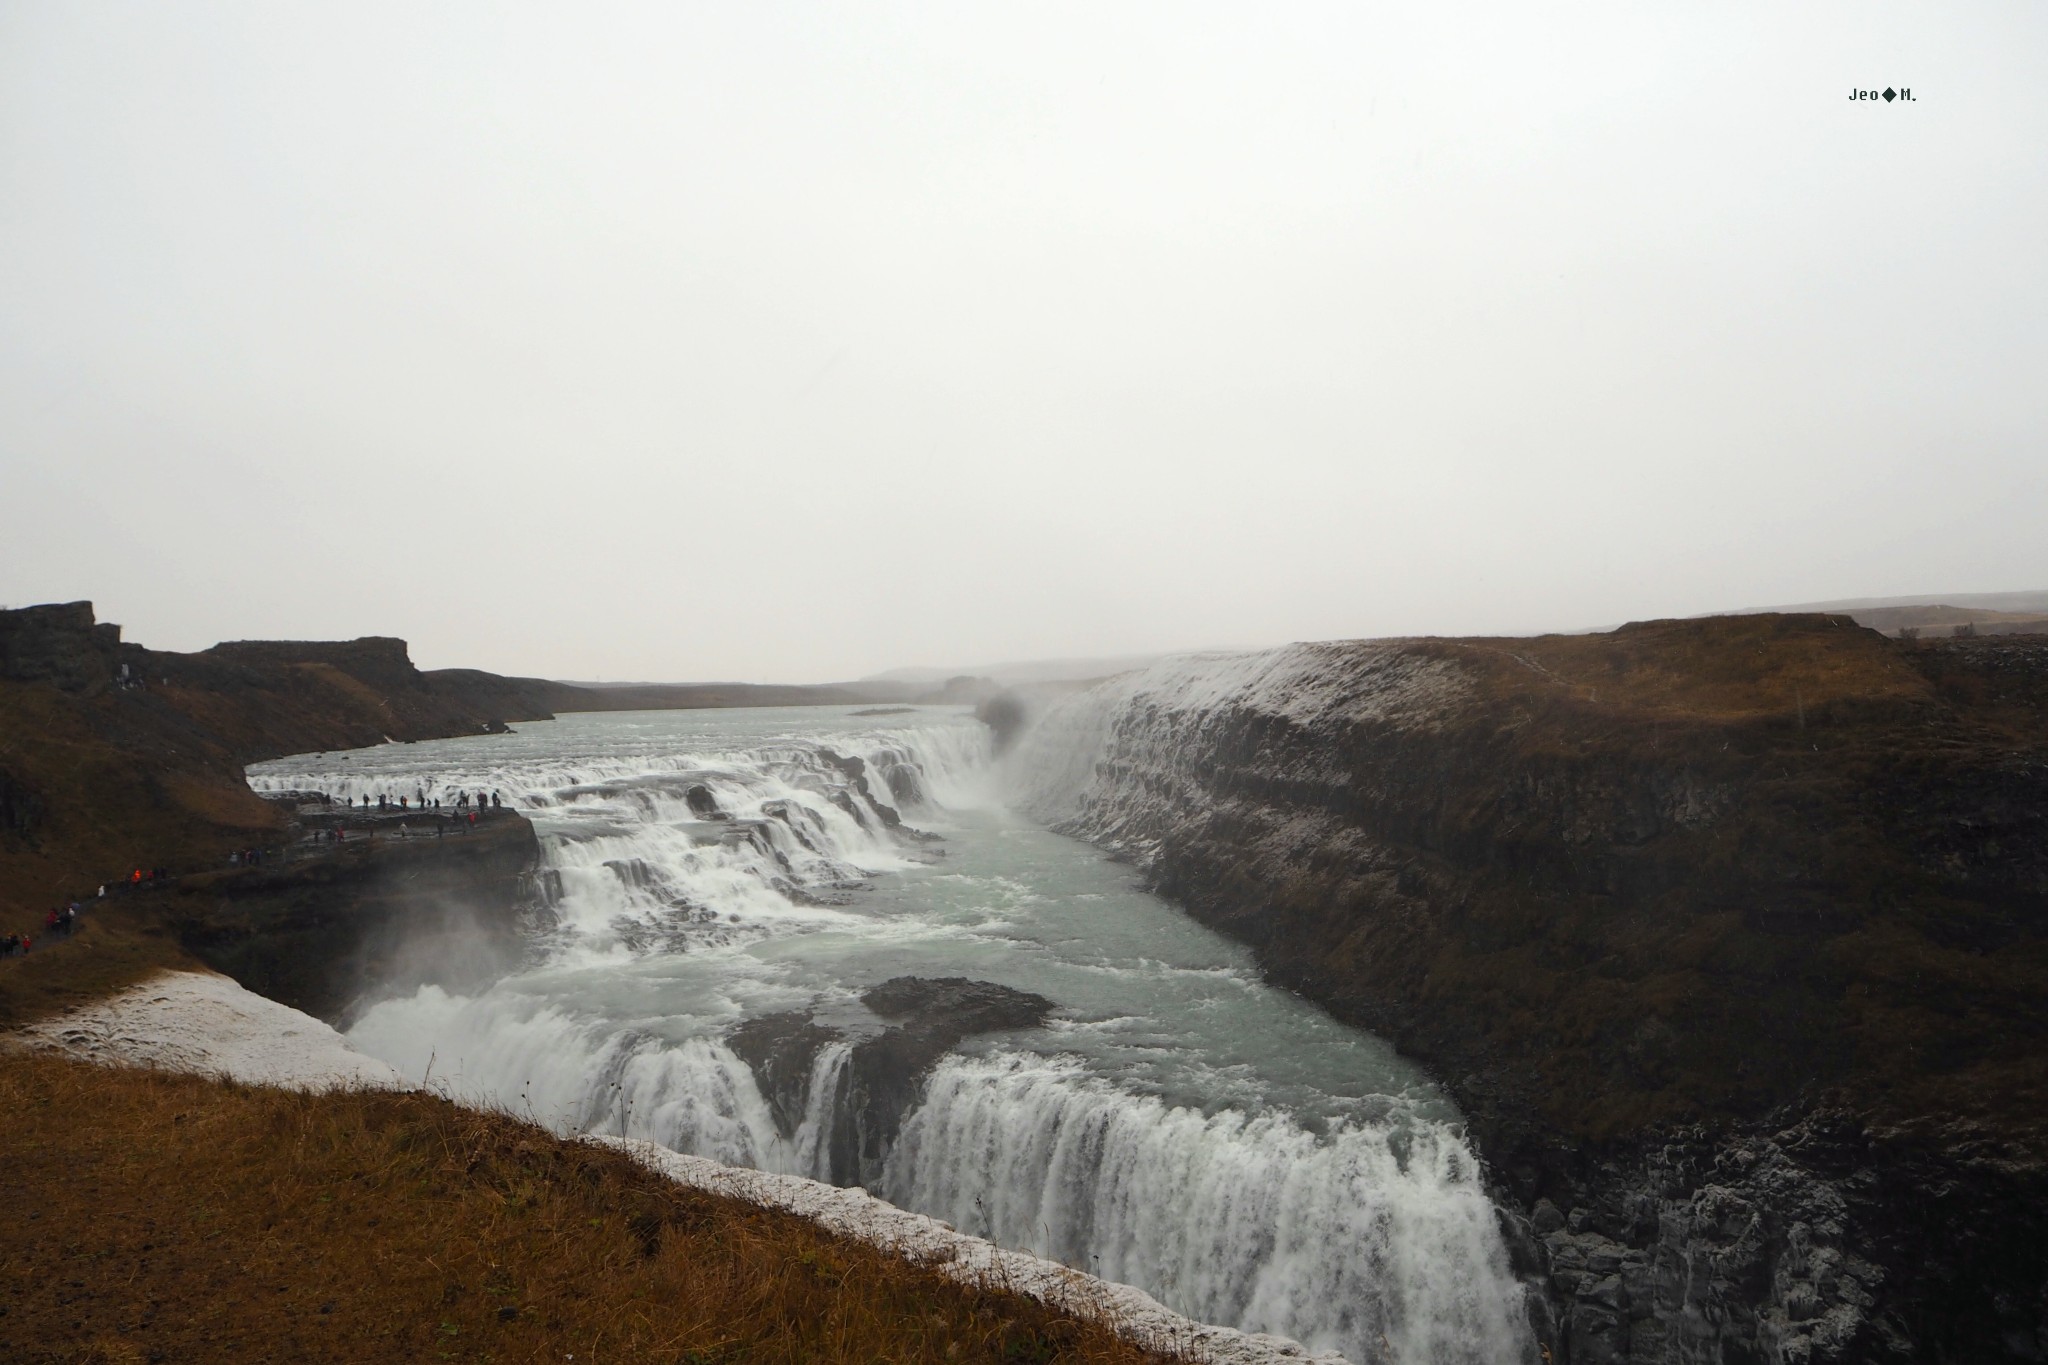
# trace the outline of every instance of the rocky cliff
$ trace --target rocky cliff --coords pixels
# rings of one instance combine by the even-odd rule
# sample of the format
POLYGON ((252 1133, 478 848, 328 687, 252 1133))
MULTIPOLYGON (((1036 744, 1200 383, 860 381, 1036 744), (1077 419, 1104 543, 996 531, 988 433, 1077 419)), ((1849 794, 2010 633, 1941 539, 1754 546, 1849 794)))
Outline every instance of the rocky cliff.
POLYGON ((1465 1108, 1510 1215, 1523 1269, 1547 1294, 1552 1357, 1572 1361, 2040 1360, 2048 1357, 2048 1190, 2042 1137, 2048 1105, 2048 641, 2015 637, 1911 645, 1827 616, 1765 616, 1640 624, 1600 636, 1338 643, 1165 663, 1039 707, 1008 759, 1034 812, 1133 860, 1161 892, 1254 948, 1272 976, 1429 1063, 1465 1108))
MULTIPOLYGON (((454 991, 475 990, 521 963, 529 949, 529 932, 546 915, 532 877, 539 863, 538 839, 530 822, 511 812, 494 812, 476 826, 450 819, 439 838, 420 834, 432 822, 412 819, 411 837, 393 837, 391 832, 260 864, 185 875, 157 895, 153 913, 188 953, 259 994, 344 1027, 364 1004, 429 983, 454 991)), ((316 815, 306 818, 317 833, 324 821, 316 815)))
POLYGON ((88 602, 0 612, 0 921, 18 918, 138 866, 179 870, 216 866, 228 850, 283 837, 286 819, 249 791, 242 772, 247 763, 291 753, 504 730, 506 722, 547 717, 557 684, 465 671, 423 672, 412 665, 403 640, 370 638, 346 642, 241 642, 194 654, 159 652, 121 641, 119 626, 97 622, 88 602))

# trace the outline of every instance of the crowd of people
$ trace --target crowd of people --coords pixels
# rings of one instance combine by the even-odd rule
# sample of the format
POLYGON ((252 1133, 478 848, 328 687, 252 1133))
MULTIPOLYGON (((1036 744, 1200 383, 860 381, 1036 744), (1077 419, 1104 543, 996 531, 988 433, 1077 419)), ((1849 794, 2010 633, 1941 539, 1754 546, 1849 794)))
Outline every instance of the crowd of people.
MULTIPOLYGON (((446 810, 454 812, 457 832, 464 832, 476 823, 480 814, 504 809, 500 792, 458 791, 445 805, 440 797, 429 798, 423 790, 418 790, 410 797, 381 795, 342 800, 342 807, 366 812, 438 815, 446 810)), ((82 903, 74 899, 66 907, 51 909, 45 917, 41 939, 64 938, 75 932, 82 903)), ((164 867, 135 867, 125 879, 125 887, 118 882, 111 885, 114 891, 149 890, 173 880, 164 867)), ((259 867, 279 855, 253 846, 231 851, 226 859, 230 867, 259 867)), ((27 932, 0 936, 0 958, 29 954, 39 937, 27 932)), ((339 824, 310 836, 314 842, 339 844, 346 839, 346 831, 339 824)), ((446 822, 436 818, 433 831, 437 836, 445 832, 446 822)), ((104 900, 109 894, 110 884, 101 884, 96 897, 104 900)), ((323 806, 333 807, 334 799, 324 793, 318 798, 323 806)), ((401 821, 400 834, 410 835, 414 832, 401 821)))
MULTIPOLYGON (((417 789, 411 797, 400 795, 394 798, 380 793, 373 800, 367 794, 359 799, 362 810, 374 809, 381 813, 400 812, 431 812, 444 810, 443 800, 438 796, 430 797, 422 790, 417 789)), ((459 812, 490 810, 502 809, 501 795, 495 791, 489 793, 458 791, 446 806, 459 812)), ((356 809, 356 801, 351 798, 343 800, 344 807, 356 809)))
MULTIPOLYGON (((75 901, 65 907, 52 909, 47 912, 44 922, 44 938, 68 936, 75 931, 80 904, 75 901)), ((0 939, 0 957, 10 957, 31 952, 35 938, 29 933, 11 933, 0 939)))

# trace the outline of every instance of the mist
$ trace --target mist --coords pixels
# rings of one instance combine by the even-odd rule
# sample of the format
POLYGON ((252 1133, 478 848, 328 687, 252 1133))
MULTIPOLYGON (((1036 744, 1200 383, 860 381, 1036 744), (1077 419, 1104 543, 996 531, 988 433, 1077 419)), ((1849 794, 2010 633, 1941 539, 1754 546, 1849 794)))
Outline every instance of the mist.
POLYGON ((2048 587, 2038 510, 2048 504, 2048 171, 2038 85, 2048 14, 2034 3, 1434 7, 918 6, 0 6, 0 602, 89 599, 150 646, 192 650, 224 638, 404 635, 419 663, 578 678, 824 680, 892 668, 1391 634, 1539 631, 1766 603, 2048 587), (1911 101, 1855 102, 1849 91, 1890 85, 1911 101))

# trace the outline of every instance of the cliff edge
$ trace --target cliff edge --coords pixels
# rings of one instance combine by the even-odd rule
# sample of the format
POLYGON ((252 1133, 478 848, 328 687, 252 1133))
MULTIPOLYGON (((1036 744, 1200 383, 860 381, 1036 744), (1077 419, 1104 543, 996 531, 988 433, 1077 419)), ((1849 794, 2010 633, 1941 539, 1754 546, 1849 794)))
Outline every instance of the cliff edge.
POLYGON ((1763 615, 1642 623, 1598 636, 1331 643, 1168 662, 1043 706, 1012 757, 1033 812, 1136 862, 1158 891, 1255 949, 1271 976, 1428 1063, 1463 1106, 1515 1219, 1524 1268, 1551 1296, 1547 1344, 1564 1361, 2048 1359, 2048 1185, 2042 1161, 2048 1086, 2048 641, 2024 636, 1911 644, 1830 616, 1763 615))

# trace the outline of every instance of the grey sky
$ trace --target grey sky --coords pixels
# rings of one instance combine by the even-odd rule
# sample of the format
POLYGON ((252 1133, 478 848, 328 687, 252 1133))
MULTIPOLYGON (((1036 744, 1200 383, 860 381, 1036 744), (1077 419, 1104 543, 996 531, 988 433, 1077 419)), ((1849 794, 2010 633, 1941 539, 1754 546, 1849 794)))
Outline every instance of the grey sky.
POLYGON ((0 2, 0 602, 90 598, 147 644, 192 649, 224 637, 404 634, 420 662, 579 677, 823 679, 900 666, 1393 633, 1537 630, 1777 601, 2048 585, 2048 5, 1958 4, 846 5, 73 5, 0 2), (1852 86, 1910 85, 1913 104, 1850 103, 1852 86))

